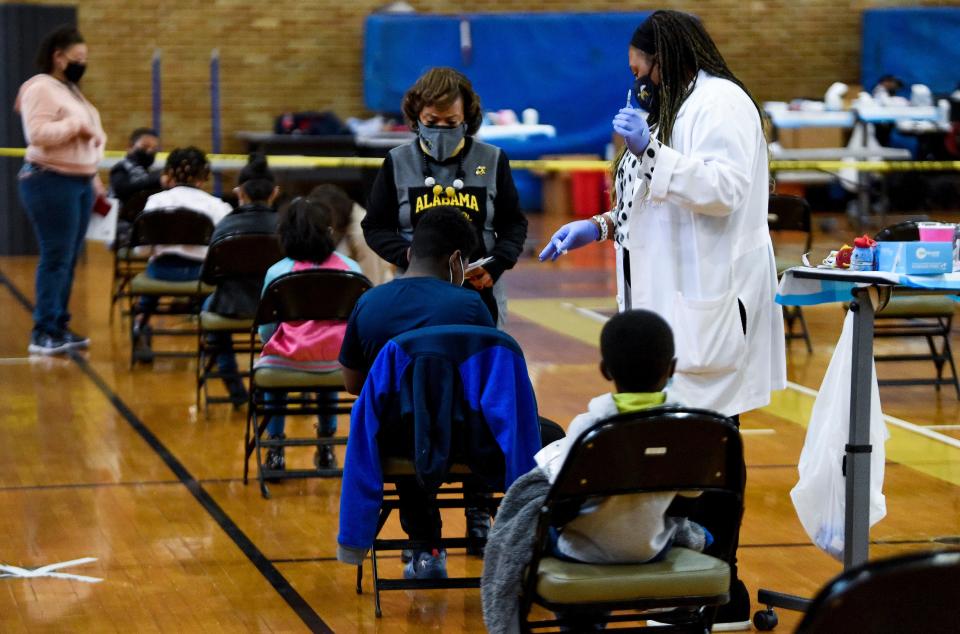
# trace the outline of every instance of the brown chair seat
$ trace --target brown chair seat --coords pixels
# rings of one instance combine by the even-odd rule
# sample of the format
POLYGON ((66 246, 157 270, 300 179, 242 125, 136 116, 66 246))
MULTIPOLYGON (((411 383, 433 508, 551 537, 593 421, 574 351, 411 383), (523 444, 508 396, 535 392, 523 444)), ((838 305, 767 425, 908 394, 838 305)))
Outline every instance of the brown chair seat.
POLYGON ((878 316, 889 318, 948 317, 952 316, 955 310, 960 304, 946 296, 934 295, 898 296, 894 295, 890 302, 882 310, 877 313, 878 316))
POLYGON ((254 387, 266 389, 332 387, 342 387, 344 379, 340 371, 327 373, 311 372, 273 368, 257 368, 253 375, 254 387))
POLYGON ((602 565, 568 562, 553 558, 545 558, 540 561, 536 592, 547 602, 559 604, 595 603, 698 596, 709 597, 726 595, 729 591, 730 571, 728 564, 719 559, 681 547, 670 548, 664 559, 654 563, 602 565))
POLYGON ((224 316, 213 312, 203 311, 200 316, 200 324, 202 329, 206 331, 250 331, 253 325, 253 318, 241 319, 224 316))
POLYGON ((197 280, 176 282, 155 279, 144 273, 140 273, 131 280, 130 293, 134 295, 165 295, 174 296, 197 295, 207 295, 213 292, 216 288, 203 284, 198 284, 197 280))
MULTIPOLYGON (((384 476, 411 476, 416 475, 415 467, 413 462, 409 460, 401 458, 387 458, 382 462, 382 467, 384 476)), ((466 465, 460 464, 453 464, 448 473, 459 475, 467 475, 471 473, 470 469, 466 465)))

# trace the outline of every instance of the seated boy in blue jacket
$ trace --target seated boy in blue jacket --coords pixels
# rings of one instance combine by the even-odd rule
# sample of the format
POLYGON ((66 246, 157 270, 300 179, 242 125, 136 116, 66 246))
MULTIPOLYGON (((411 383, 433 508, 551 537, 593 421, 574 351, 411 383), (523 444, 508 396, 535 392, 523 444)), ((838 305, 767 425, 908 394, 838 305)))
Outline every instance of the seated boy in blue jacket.
MULTIPOLYGON (((367 291, 359 299, 349 319, 339 359, 347 390, 353 394, 359 394, 373 362, 386 343, 398 335, 427 326, 464 325, 495 327, 492 319, 479 294, 462 287, 469 256, 477 247, 477 236, 472 226, 458 210, 448 207, 437 207, 424 213, 416 225, 409 255, 409 267, 402 277, 367 291)), ((422 491, 413 477, 406 482, 398 483, 401 507, 399 511, 401 524, 411 539, 429 542, 439 539, 441 526, 440 513, 433 500, 422 491)), ((414 552, 403 573, 408 578, 446 578, 446 554, 436 547, 414 552)), ((467 508, 468 525, 477 527, 477 537, 485 540, 489 524, 489 514, 481 508, 467 508)), ((341 545, 337 557, 346 563, 359 563, 365 554, 341 545)))

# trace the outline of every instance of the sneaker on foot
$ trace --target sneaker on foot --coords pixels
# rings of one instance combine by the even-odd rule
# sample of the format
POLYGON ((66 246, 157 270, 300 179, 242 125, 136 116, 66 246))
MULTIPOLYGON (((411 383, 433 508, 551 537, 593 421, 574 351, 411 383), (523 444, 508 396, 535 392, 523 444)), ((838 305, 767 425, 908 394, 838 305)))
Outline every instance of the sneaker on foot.
POLYGON ((248 394, 243 381, 240 377, 235 376, 224 378, 224 382, 228 390, 230 401, 235 409, 240 409, 248 403, 248 394))
MULTIPOLYGON (((263 467, 267 470, 276 471, 285 470, 285 447, 281 446, 277 447, 268 447, 263 467)), ((285 434, 269 434, 267 440, 282 440, 286 439, 285 434)))
POLYGON ((745 584, 738 578, 734 578, 731 584, 729 602, 718 607, 712 631, 717 632, 742 631, 749 631, 751 627, 750 596, 745 584))
POLYGON ((446 551, 434 549, 430 551, 420 551, 416 552, 413 558, 404 568, 403 574, 405 579, 447 579, 446 560, 446 551))
POLYGON ((152 330, 149 325, 139 325, 134 327, 133 336, 133 356, 135 361, 148 364, 154 362, 154 354, 151 347, 152 341, 152 330))
POLYGON ((466 520, 466 536, 470 541, 466 550, 468 555, 483 558, 485 546, 490 528, 490 513, 484 508, 469 508, 465 510, 466 520))
POLYGON ((62 337, 67 343, 70 348, 79 349, 85 349, 89 347, 90 339, 87 337, 74 332, 68 329, 65 329, 60 332, 62 337))
POLYGON ((70 348, 70 344, 60 335, 53 335, 43 332, 33 332, 28 347, 29 354, 54 355, 66 353, 70 348))
MULTIPOLYGON (((749 592, 741 580, 734 578, 730 588, 730 598, 729 602, 718 607, 712 631, 717 632, 751 631, 749 592)), ((658 627, 682 624, 691 622, 695 615, 696 609, 686 608, 678 608, 661 614, 657 614, 656 619, 647 619, 647 627, 658 627)))
POLYGON ((332 446, 330 445, 324 445, 317 448, 314 458, 314 462, 316 469, 320 470, 327 469, 333 469, 337 467, 337 459, 332 446))

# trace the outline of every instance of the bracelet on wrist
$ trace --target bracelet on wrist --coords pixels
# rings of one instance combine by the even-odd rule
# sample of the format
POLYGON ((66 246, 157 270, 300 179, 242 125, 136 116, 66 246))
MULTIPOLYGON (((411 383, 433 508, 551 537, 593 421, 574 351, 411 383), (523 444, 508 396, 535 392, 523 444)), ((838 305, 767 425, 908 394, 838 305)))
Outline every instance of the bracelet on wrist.
POLYGON ((597 224, 599 232, 599 236, 597 241, 606 241, 608 237, 609 229, 605 218, 601 215, 597 215, 592 217, 592 218, 597 224))

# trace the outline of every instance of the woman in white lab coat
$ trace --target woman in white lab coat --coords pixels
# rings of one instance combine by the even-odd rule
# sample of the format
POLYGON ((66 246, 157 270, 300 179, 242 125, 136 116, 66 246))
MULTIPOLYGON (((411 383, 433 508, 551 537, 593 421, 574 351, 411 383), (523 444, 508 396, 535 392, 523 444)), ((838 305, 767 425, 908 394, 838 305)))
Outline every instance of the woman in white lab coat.
POLYGON ((630 67, 637 79, 636 93, 642 109, 623 108, 614 120, 614 129, 625 138, 627 149, 616 162, 614 209, 604 214, 568 224, 557 231, 541 255, 541 261, 597 240, 612 240, 617 253, 618 308, 654 309, 672 325, 678 345, 678 371, 670 391, 677 400, 691 406, 709 408, 731 416, 769 404, 770 392, 785 387, 785 353, 781 309, 775 304, 776 270, 767 224, 769 181, 766 146, 759 108, 728 68, 698 18, 674 11, 657 11, 636 30, 629 49, 630 67))
MULTIPOLYGON (((785 352, 781 309, 774 302, 777 280, 772 246, 767 227, 769 180, 767 150, 759 107, 729 68, 697 17, 674 11, 657 11, 634 32, 629 49, 629 63, 636 80, 635 91, 641 110, 629 104, 614 117, 613 129, 625 138, 626 148, 615 164, 615 204, 610 212, 568 224, 556 232, 539 259, 554 259, 568 250, 599 240, 613 240, 617 255, 618 309, 643 308, 657 312, 671 324, 677 344, 677 370, 670 392, 671 400, 733 416, 769 404, 771 391, 785 388, 785 352)), ((749 617, 748 596, 732 587, 731 608, 739 625, 749 617)))

